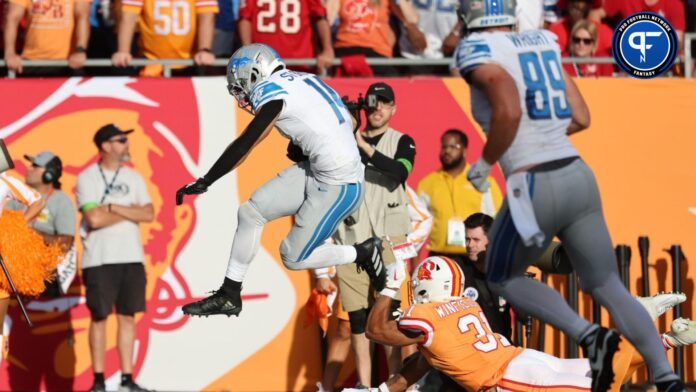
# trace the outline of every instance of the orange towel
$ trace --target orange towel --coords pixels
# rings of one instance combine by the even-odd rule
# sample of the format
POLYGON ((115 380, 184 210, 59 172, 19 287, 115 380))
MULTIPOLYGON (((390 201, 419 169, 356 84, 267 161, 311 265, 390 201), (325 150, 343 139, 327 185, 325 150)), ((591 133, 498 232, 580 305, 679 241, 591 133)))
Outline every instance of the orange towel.
POLYGON ((326 336, 329 323, 329 315, 331 314, 331 310, 328 304, 328 299, 326 294, 320 292, 315 289, 313 289, 305 308, 305 313, 304 326, 305 328, 312 324, 316 319, 323 332, 323 335, 326 336))
MULTIPOLYGON (((39 296, 44 290, 44 281, 53 278, 53 272, 60 260, 61 251, 58 245, 46 246, 41 236, 28 226, 22 214, 18 212, 5 210, 0 217, 0 253, 19 293, 29 296, 39 296)), ((0 289, 11 293, 11 288, 4 273, 0 270, 0 289)))

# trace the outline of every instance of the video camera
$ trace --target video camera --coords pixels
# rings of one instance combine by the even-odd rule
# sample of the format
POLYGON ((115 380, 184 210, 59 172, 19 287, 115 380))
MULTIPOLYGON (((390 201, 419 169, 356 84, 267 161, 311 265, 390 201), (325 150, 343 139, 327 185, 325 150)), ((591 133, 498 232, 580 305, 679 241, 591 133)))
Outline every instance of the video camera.
POLYGON ((357 121, 354 129, 354 133, 360 128, 362 120, 360 113, 361 110, 367 113, 368 111, 376 108, 378 103, 378 97, 371 94, 365 97, 360 93, 356 101, 351 101, 348 96, 343 96, 341 99, 353 118, 357 121))

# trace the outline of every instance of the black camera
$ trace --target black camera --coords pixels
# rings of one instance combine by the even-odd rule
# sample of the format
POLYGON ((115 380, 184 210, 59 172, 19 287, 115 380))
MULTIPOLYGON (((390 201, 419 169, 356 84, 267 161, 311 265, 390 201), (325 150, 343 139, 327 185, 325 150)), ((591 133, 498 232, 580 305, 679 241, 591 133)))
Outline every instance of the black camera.
POLYGON ((356 101, 351 101, 348 96, 343 96, 341 99, 344 104, 351 115, 356 121, 356 125, 354 129, 354 132, 360 128, 361 124, 361 117, 360 110, 367 112, 377 107, 377 96, 371 94, 365 97, 364 98, 360 92, 356 101))

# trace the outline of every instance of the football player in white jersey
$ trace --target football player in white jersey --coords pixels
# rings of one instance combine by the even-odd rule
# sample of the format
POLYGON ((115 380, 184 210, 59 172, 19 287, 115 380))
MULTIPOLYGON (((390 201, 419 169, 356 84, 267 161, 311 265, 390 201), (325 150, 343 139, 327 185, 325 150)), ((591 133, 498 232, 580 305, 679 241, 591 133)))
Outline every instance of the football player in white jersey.
POLYGON ((217 180, 238 166, 255 146, 263 140, 275 126, 307 158, 286 169, 255 191, 249 200, 239 207, 237 230, 234 237, 227 273, 221 288, 205 299, 183 306, 184 314, 203 316, 217 314, 238 315, 242 308, 240 293, 243 279, 251 262, 259 250, 262 231, 266 222, 282 217, 294 215, 294 225, 280 247, 281 258, 286 267, 293 270, 314 269, 354 262, 368 273, 375 288, 380 291, 384 287, 385 273, 381 256, 381 240, 375 237, 355 246, 329 244, 324 241, 332 235, 339 223, 358 207, 363 196, 364 167, 361 161, 353 131, 351 116, 336 92, 315 75, 306 73, 289 71, 273 49, 263 44, 250 44, 238 49, 230 60, 227 71, 228 89, 242 107, 256 116, 239 137, 230 144, 206 175, 180 189, 177 193, 177 205, 181 204, 185 195, 202 194, 217 180))
POLYGON ((606 391, 612 380, 611 362, 620 340, 617 332, 592 324, 578 316, 555 290, 523 275, 529 264, 537 261, 555 235, 560 238, 581 281, 581 287, 610 312, 617 327, 644 357, 655 378, 658 390, 681 391, 685 388, 669 365, 658 334, 648 314, 624 287, 618 275, 612 243, 604 220, 598 188, 593 174, 568 139, 569 135, 587 128, 590 122, 589 110, 574 82, 564 72, 561 66, 560 50, 552 33, 541 29, 515 33, 515 0, 460 0, 460 13, 469 34, 461 41, 457 51, 457 67, 471 87, 472 113, 488 136, 482 156, 468 171, 467 177, 478 190, 485 191, 489 185, 486 181, 493 164, 499 162, 506 177, 507 195, 491 229, 491 242, 487 256, 487 275, 491 288, 518 309, 560 329, 580 343, 591 363, 594 391, 606 391))

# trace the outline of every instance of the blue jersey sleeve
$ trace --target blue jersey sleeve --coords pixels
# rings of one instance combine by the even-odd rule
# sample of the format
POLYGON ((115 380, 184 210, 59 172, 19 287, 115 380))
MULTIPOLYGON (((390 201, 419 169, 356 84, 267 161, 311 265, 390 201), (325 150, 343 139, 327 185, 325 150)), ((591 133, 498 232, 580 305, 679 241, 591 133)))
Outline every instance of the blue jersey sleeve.
POLYGON ((287 93, 281 86, 273 82, 265 81, 256 85, 252 90, 250 96, 252 107, 256 112, 266 103, 275 99, 283 99, 282 95, 287 95, 287 93))
POLYGON ((491 50, 489 44, 479 36, 474 36, 462 40, 456 50, 455 59, 456 68, 460 70, 460 74, 464 75, 473 70, 478 66, 488 63, 492 60, 491 50))

